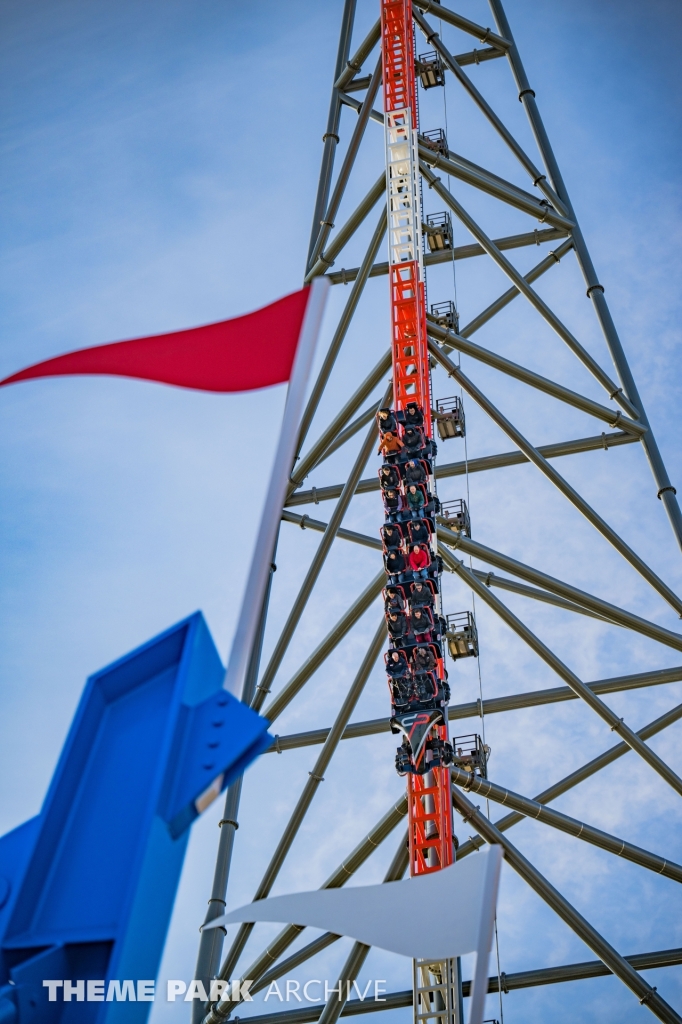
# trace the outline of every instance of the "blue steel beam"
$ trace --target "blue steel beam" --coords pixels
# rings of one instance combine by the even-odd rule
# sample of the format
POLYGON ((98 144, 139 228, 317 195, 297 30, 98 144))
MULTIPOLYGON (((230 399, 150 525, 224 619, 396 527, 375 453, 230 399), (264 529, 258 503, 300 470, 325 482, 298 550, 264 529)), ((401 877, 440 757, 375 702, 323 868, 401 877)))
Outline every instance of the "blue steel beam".
POLYGON ((201 613, 196 613, 88 679, 41 813, 0 839, 0 1022, 16 1024, 145 1024, 151 1007, 138 983, 156 978, 192 822, 253 759, 272 744, 266 721, 223 689, 225 671, 201 613), (103 1001, 64 1000, 63 987, 50 1002, 43 980, 82 981, 103 981, 103 1001), (107 1000, 110 980, 133 982, 134 1001, 107 1000))

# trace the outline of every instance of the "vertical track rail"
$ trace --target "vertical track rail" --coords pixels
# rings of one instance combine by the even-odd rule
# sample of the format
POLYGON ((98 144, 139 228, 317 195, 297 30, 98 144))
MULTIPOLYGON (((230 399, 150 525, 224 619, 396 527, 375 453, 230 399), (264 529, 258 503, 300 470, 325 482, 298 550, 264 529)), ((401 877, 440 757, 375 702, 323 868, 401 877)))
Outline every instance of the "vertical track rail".
POLYGON ((430 379, 427 340, 424 272, 422 255, 421 210, 417 145, 418 115, 414 57, 414 40, 411 3, 407 0, 382 0, 382 46, 388 216, 389 220, 389 252, 394 395, 396 409, 403 409, 408 400, 416 401, 424 412, 426 436, 431 437, 430 379))
MULTIPOLYGON (((437 505, 432 459, 435 453, 431 413, 432 402, 426 320, 426 298, 421 225, 422 221, 418 152, 418 108, 411 0, 381 0, 381 34, 384 101, 390 292, 395 429, 404 431, 411 420, 405 413, 409 403, 416 403, 423 418, 423 465, 429 469, 424 492, 426 501, 423 513, 399 512, 392 514, 387 505, 387 519, 411 538, 413 514, 434 515, 437 505)), ((449 746, 447 710, 448 691, 445 679, 442 630, 421 636, 413 632, 414 610, 409 571, 397 576, 388 574, 390 551, 385 545, 388 583, 403 582, 408 630, 404 638, 393 637, 388 660, 396 649, 409 663, 410 678, 390 679, 394 732, 403 731, 404 739, 395 764, 407 777, 409 825, 409 864, 411 876, 434 872, 453 863, 454 858, 449 770, 444 752, 449 746), (424 674, 420 678, 414 651, 425 638, 434 655, 435 699, 425 700, 424 674), (411 688, 408 706, 405 694, 411 688), (404 695, 396 697, 402 686, 404 695)), ((461 1021, 461 990, 458 960, 435 963, 414 961, 414 1024, 454 1024, 461 1021)), ((434 624, 440 615, 440 574, 432 532, 432 570, 429 574, 434 587, 434 624)), ((396 464, 400 475, 401 502, 407 504, 407 475, 403 452, 391 457, 384 451, 386 464, 396 464)))

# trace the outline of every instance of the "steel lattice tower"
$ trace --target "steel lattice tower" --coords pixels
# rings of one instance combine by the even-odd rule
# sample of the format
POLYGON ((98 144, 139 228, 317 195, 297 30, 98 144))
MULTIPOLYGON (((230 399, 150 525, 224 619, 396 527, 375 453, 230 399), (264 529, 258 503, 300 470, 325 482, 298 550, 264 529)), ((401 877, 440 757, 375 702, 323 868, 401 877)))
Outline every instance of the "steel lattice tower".
MULTIPOLYGON (((682 547, 682 516, 539 111, 501 1, 489 0, 495 29, 476 23, 434 0, 377 0, 379 18, 363 40, 353 38, 356 0, 345 0, 305 280, 325 273, 334 285, 348 285, 348 298, 310 394, 282 521, 321 533, 321 539, 267 661, 260 665, 269 601, 266 596, 258 642, 251 658, 246 697, 273 723, 379 597, 387 579, 381 567, 380 510, 372 536, 344 528, 343 522, 354 496, 380 491, 376 474, 363 475, 377 444, 376 411, 399 396, 407 375, 414 373, 418 397, 458 390, 458 395, 425 407, 445 438, 465 435, 462 399, 485 415, 512 444, 508 452, 452 461, 443 443, 434 470, 438 482, 530 463, 643 579, 659 601, 682 617, 682 601, 561 472, 561 458, 599 450, 640 443, 653 475, 653 487, 642 500, 651 515, 661 501, 678 544, 682 547), (382 167, 353 212, 340 224, 336 221, 366 133, 385 127, 388 165, 399 128, 393 109, 409 106, 402 92, 393 105, 395 70, 387 65, 386 19, 406 16, 404 44, 422 93, 445 86, 461 90, 516 162, 522 186, 458 153, 468 147, 458 130, 424 129, 414 101, 412 135, 406 142, 414 169, 412 221, 395 221, 397 194, 382 167), (286 681, 277 675, 333 544, 376 550, 378 573, 293 675, 286 681), (595 399, 476 343, 471 337, 519 298, 553 334, 602 391, 595 399), (393 342, 387 318, 385 353, 350 395, 338 395, 338 412, 312 444, 308 434, 361 298, 370 278, 393 295, 393 342), (530 409, 539 392, 555 401, 555 424, 563 425, 561 410, 570 407, 598 422, 591 434, 536 447, 514 423, 514 411, 503 413, 475 379, 481 364, 526 386, 523 399, 530 409), (533 285, 564 260, 575 260, 611 363, 585 346, 533 285), (507 288, 462 327, 453 293, 426 294, 430 269, 465 262, 473 268, 495 266, 507 279, 507 288), (499 60, 509 62, 509 83, 528 118, 534 147, 523 146, 484 97, 486 70, 499 60), (414 309, 403 317, 415 342, 404 361, 396 351, 396 250, 400 244, 410 250, 400 258, 415 269, 414 309), (364 429, 366 434, 346 480, 332 486, 314 486, 316 468, 364 429), (483 196, 491 209, 531 219, 526 230, 492 238, 473 214, 471 196, 483 196), (340 256, 373 211, 379 217, 360 266, 338 270, 340 256), (453 55, 441 38, 443 24, 476 41, 477 46, 453 55), (523 274, 507 252, 549 246, 547 254, 523 274), (296 509, 328 503, 331 513, 322 521, 296 509), (342 108, 358 111, 351 130, 342 137, 342 108), (455 244, 455 231, 469 236, 466 244, 455 244), (388 232, 389 261, 382 262, 388 232), (335 173, 336 150, 344 154, 335 173)), ((681 1018, 638 971, 682 962, 681 950, 623 957, 514 845, 507 832, 523 818, 532 818, 670 879, 682 882, 682 866, 551 808, 553 801, 631 751, 680 796, 682 781, 646 741, 682 717, 681 704, 635 732, 609 705, 609 694, 682 680, 682 667, 658 669, 586 683, 497 594, 503 590, 575 616, 587 616, 680 652, 682 636, 473 538, 465 502, 444 502, 437 518, 438 551, 444 567, 559 677, 562 686, 459 704, 455 685, 448 713, 450 722, 574 700, 584 702, 604 724, 604 752, 556 781, 529 798, 487 778, 486 747, 476 738, 477 759, 465 752, 448 768, 456 831, 462 820, 478 834, 458 846, 457 859, 472 854, 485 843, 501 843, 506 862, 594 953, 597 961, 506 976, 504 990, 613 973, 659 1020, 682 1022, 681 1018), (505 814, 495 822, 471 802, 472 793, 505 806, 505 814)), ((383 618, 331 728, 277 737, 277 752, 318 744, 322 746, 253 899, 267 897, 341 740, 387 732, 387 718, 348 725, 363 688, 388 643, 383 618)), ((221 928, 202 933, 196 976, 209 989, 211 979, 250 978, 255 992, 322 951, 339 937, 327 934, 287 954, 302 929, 289 924, 251 965, 239 964, 253 925, 243 925, 226 951, 221 928)), ((342 886, 401 822, 401 839, 384 881, 403 877, 410 858, 403 833, 409 799, 400 798, 353 851, 346 851, 324 885, 342 886)), ((469 993, 453 962, 421 982, 414 1013, 442 1024, 462 1024, 462 996, 469 993)), ((216 870, 207 921, 223 913, 242 783, 227 791, 216 870)), ((454 659, 478 653, 475 620, 469 615, 463 627, 449 620, 447 637, 454 659)), ((194 1010, 194 1023, 217 1024, 231 1015, 238 1004, 217 996, 194 1010)), ((356 942, 339 976, 349 982, 357 977, 369 950, 356 942)), ((320 1007, 319 1020, 332 1024, 348 1010, 345 997, 320 1007)), ((410 1005, 413 995, 398 992, 378 1009, 410 1005)), ((504 515, 504 485, 500 473, 499 514, 504 515)), ((488 991, 498 991, 499 977, 492 977, 488 991)))

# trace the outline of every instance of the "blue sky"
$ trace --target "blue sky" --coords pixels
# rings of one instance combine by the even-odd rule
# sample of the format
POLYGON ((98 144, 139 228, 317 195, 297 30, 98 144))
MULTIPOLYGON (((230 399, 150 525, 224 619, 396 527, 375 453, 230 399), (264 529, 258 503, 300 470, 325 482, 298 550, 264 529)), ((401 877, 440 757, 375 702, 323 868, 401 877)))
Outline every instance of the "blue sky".
MULTIPOLYGON (((244 312, 299 286, 307 246, 341 5, 266 1, 252 7, 227 0, 11 3, 0 9, 3 173, 1 375, 71 348, 199 324, 244 312)), ((229 648, 283 404, 282 389, 225 398, 119 379, 69 378, 18 385, 0 393, 2 488, 0 703, 0 831, 7 831, 38 811, 87 675, 201 607, 223 656, 229 648)), ((508 0, 507 12, 673 482, 682 484, 680 441, 680 72, 675 60, 682 20, 675 0, 635 3, 508 0)), ((677 630, 680 621, 530 466, 470 479, 470 505, 477 539, 677 630)), ((513 840, 622 953, 682 946, 676 885, 528 821, 514 829, 513 840)), ((392 768, 394 740, 383 735, 342 746, 277 883, 277 893, 318 884, 403 790, 392 768)), ((610 732, 578 702, 488 718, 492 778, 530 796, 612 744, 610 732)), ((561 460, 557 467, 679 593, 682 564, 640 448, 635 445, 561 460)), ((631 754, 556 803, 560 809, 678 861, 680 801, 631 754)), ((235 904, 249 899, 317 753, 314 749, 263 758, 248 777, 233 872, 235 904)), ((501 595, 586 681, 679 663, 676 653, 609 626, 501 595)), ((500 968, 508 972, 594 957, 511 872, 505 870, 500 901, 500 968)), ((575 1020, 644 1022, 650 1015, 615 979, 603 979, 510 994, 504 1004, 505 1021, 575 1020)), ((194 829, 164 958, 162 977, 190 977, 212 870, 220 808, 216 804, 194 829)), ((475 340, 601 401, 599 388, 520 299, 475 340)), ((282 683, 378 569, 373 553, 337 543, 277 680, 282 683)), ((536 444, 600 432, 602 425, 465 359, 462 365, 536 444)), ((451 148, 528 188, 522 172, 453 84, 423 97, 421 126, 447 128, 451 148)), ((317 435, 387 342, 386 281, 369 286, 310 435, 317 435)), ((376 606, 276 725, 281 733, 329 724, 379 619, 376 606)), ((558 681, 487 609, 477 607, 484 697, 555 685, 558 681)), ((537 288, 610 371, 611 367, 571 254, 537 288)), ((319 538, 284 525, 265 655, 270 651, 319 538)), ((506 64, 497 60, 469 72, 529 151, 533 143, 506 64)), ((457 298, 464 323, 508 286, 497 270, 472 259, 456 265, 457 298)), ((612 696, 609 703, 638 728, 682 700, 682 683, 612 696)), ((371 124, 338 221, 342 221, 382 168, 381 130, 371 124)), ((456 194, 494 236, 532 229, 533 222, 455 185, 456 194)), ((510 449, 510 443, 469 403, 468 457, 510 449)), ((362 976, 387 978, 389 989, 409 984, 406 964, 373 952, 362 976)), ((386 714, 386 691, 377 668, 357 708, 357 720, 386 714)), ((323 464, 309 483, 338 482, 356 457, 357 440, 323 464)), ((347 525, 375 535, 381 515, 375 497, 354 501, 347 525)), ((648 975, 673 1005, 682 1004, 681 968, 648 975)), ((477 665, 453 668, 457 702, 478 696, 477 665)), ((679 724, 651 743, 681 773, 679 724)), ((397 832, 358 876, 358 881, 379 879, 396 846, 397 832)), ((453 297, 451 268, 438 268, 428 279, 430 301, 453 297)), ((356 266, 379 211, 373 213, 337 266, 356 266)), ((448 577, 446 611, 472 607, 469 593, 448 577)), ((468 0, 455 8, 487 26, 492 20, 484 0, 468 0)), ((347 293, 341 286, 332 293, 323 339, 327 342, 347 293)), ((153 1024, 186 1020, 185 1007, 155 1004, 153 1024)), ((358 0, 357 39, 377 16, 375 0, 358 0)), ((343 956, 334 946, 314 969, 332 978, 343 956)), ((517 250, 512 261, 525 272, 545 251, 517 250)), ((443 36, 456 53, 469 47, 463 36, 446 28, 443 36)), ((463 480, 444 482, 441 497, 463 497, 463 480)), ((464 457, 454 441, 441 452, 444 462, 464 457)), ((331 505, 301 509, 325 520, 331 505)), ((341 127, 346 139, 356 116, 345 112, 341 127)), ((437 397, 453 386, 434 374, 437 397)), ((263 927, 250 950, 255 954, 269 933, 263 927)), ((441 207, 427 194, 426 211, 441 207)))

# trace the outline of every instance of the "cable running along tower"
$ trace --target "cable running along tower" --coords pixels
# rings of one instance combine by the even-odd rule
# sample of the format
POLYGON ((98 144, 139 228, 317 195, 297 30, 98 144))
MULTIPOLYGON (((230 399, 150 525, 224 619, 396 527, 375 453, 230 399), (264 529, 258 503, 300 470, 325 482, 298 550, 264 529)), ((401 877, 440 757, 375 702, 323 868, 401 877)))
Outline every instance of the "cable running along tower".
MULTIPOLYGON (((524 69, 501 0, 489 0, 494 29, 434 0, 379 0, 378 19, 356 39, 354 29, 357 0, 345 0, 305 280, 324 274, 348 294, 303 417, 281 528, 317 531, 321 538, 282 627, 268 641, 269 656, 260 663, 270 604, 266 596, 258 639, 252 652, 245 697, 274 724, 319 670, 328 672, 338 644, 370 613, 378 627, 329 727, 278 736, 271 758, 302 747, 317 748, 285 829, 273 849, 253 899, 269 895, 340 742, 392 731, 400 741, 395 765, 408 790, 330 872, 323 888, 341 887, 400 825, 401 836, 384 881, 441 869, 454 861, 453 809, 476 834, 456 849, 459 860, 488 843, 502 844, 505 861, 591 950, 596 960, 512 974, 499 972, 488 981, 503 1013, 501 992, 612 973, 658 1020, 682 1024, 680 1016, 639 971, 682 962, 681 950, 617 951, 509 839, 508 831, 526 816, 657 874, 660 886, 682 881, 682 865, 551 808, 551 802, 625 755, 682 797, 682 781, 647 741, 682 718, 679 704, 636 731, 610 707, 609 694, 682 680, 682 665, 584 682, 498 593, 553 612, 558 624, 587 617, 620 639, 645 637, 680 656, 682 635, 473 538, 467 499, 435 494, 470 476, 528 464, 592 526, 597 544, 615 549, 633 578, 644 581, 663 611, 682 615, 681 598, 562 474, 561 459, 577 454, 576 472, 606 449, 616 461, 625 445, 641 446, 653 476, 646 513, 666 512, 677 545, 682 546, 680 510, 524 69), (484 718, 566 701, 601 719, 604 752, 529 798, 489 778, 484 718), (484 605, 558 678, 559 686, 471 701, 458 695, 452 663, 479 656, 474 600, 484 605), (290 677, 279 671, 333 546, 374 551, 376 573, 290 677), (308 436, 364 291, 374 277, 390 298, 390 344, 353 392, 335 403, 338 410, 311 443, 308 436), (444 126, 423 130, 419 124, 418 92, 445 88, 457 87, 515 162, 523 183, 483 166, 452 149, 444 126), (472 339, 505 310, 525 303, 545 344, 564 344, 575 369, 567 383, 552 379, 472 339), (612 366, 597 358, 539 293, 534 283, 569 259, 576 260, 612 366), (555 403, 552 423, 583 434, 536 446, 487 393, 491 371, 524 386, 529 409, 536 400, 555 403), (484 96, 487 67, 506 60, 534 137, 534 153, 525 148, 484 96), (491 266, 505 284, 499 295, 462 326, 453 289, 437 268, 453 268, 463 260, 472 274, 491 266), (366 135, 384 132, 386 163, 354 209, 340 211, 366 135), (471 459, 467 456, 463 396, 509 440, 510 450, 471 459), (350 723, 367 680, 383 659, 391 698, 390 718, 350 723), (379 537, 344 528, 344 518, 355 495, 380 494, 385 516, 379 537), (315 471, 334 453, 360 435, 346 480, 322 487, 315 483, 315 471), (469 610, 445 615, 442 590, 443 572, 472 595, 469 610), (491 218, 504 211, 505 234, 487 233, 473 212, 484 202, 491 218), (367 246, 356 265, 340 264, 370 217, 367 246), (504 806, 503 817, 485 814, 469 799, 472 793, 504 806), (441 449, 452 440, 460 457, 436 459, 435 425, 441 449), (428 305, 425 274, 434 272, 438 301, 428 305), (468 733, 450 738, 449 722, 468 722, 468 733), (443 26, 462 45, 458 53, 443 41, 443 26), (379 444, 383 462, 363 476, 379 444), (432 375, 449 397, 432 397, 432 375), (428 200, 433 212, 422 211, 422 185, 428 200), (546 246, 538 263, 526 256, 546 246), (510 215, 519 228, 508 233, 510 215)), ((308 941, 298 925, 288 925, 257 956, 247 949, 254 925, 243 924, 225 950, 222 929, 203 931, 195 976, 208 998, 194 1003, 193 1024, 218 1024, 234 1014, 240 1001, 238 979, 250 979, 253 994, 295 970, 339 940, 328 933, 308 941)), ((414 1005, 415 1023, 461 1024, 469 985, 454 962, 415 964, 412 992, 394 992, 374 1010, 414 1005)), ((206 921, 221 915, 224 907, 241 798, 241 781, 229 788, 220 825, 220 843, 206 921)), ((339 996, 316 1008, 315 1019, 332 1024, 349 1010, 350 986, 362 969, 369 948, 356 942, 339 972, 339 996)), ((304 1024, 314 1019, 310 1006, 286 1011, 286 1024, 304 1024)), ((276 1024, 277 1014, 268 1012, 260 1024, 276 1024)))

